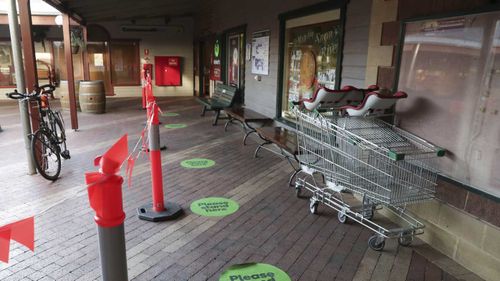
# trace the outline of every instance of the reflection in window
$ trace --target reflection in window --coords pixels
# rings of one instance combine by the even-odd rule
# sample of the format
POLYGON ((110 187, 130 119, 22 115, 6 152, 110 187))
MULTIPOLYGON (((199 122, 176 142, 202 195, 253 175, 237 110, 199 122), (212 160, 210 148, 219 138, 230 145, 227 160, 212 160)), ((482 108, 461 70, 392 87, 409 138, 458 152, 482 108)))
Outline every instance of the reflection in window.
MULTIPOLYGON (((113 85, 140 85, 140 71, 139 44, 137 41, 111 41, 111 68, 113 85)), ((100 61, 102 62, 101 58, 94 58, 96 63, 100 61)))
POLYGON ((0 86, 10 86, 15 84, 14 77, 13 68, 12 55, 11 51, 10 42, 0 42, 0 86))
POLYGON ((340 27, 340 20, 331 20, 340 18, 339 10, 335 10, 314 15, 290 20, 286 22, 285 41, 285 50, 283 92, 282 105, 283 110, 282 116, 290 120, 293 117, 289 111, 289 103, 301 99, 310 98, 316 89, 321 86, 334 89, 338 80, 337 73, 337 59, 339 55, 340 27))
MULTIPOLYGON (((64 48, 64 43, 61 41, 54 41, 53 44, 54 59, 55 71, 56 80, 58 81, 63 80, 67 80, 67 68, 65 55, 64 48)), ((75 81, 83 80, 83 68, 82 51, 72 55, 73 64, 74 76, 75 81)))
POLYGON ((406 24, 406 29, 399 78, 399 89, 406 91, 410 95, 405 102, 398 103, 397 111, 401 121, 401 126, 447 149, 450 153, 446 160, 441 162, 441 169, 446 175, 496 195, 500 195, 500 178, 497 174, 500 167, 500 128, 499 124, 500 96, 500 27, 498 22, 500 13, 488 13, 475 15, 414 22, 406 24))

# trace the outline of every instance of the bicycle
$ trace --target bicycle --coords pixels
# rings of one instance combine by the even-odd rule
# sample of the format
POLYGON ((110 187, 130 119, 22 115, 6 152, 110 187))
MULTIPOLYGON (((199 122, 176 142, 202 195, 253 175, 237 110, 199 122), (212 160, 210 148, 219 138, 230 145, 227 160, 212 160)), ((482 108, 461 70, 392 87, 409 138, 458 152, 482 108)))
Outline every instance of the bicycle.
POLYGON ((35 163, 37 171, 46 179, 53 181, 57 180, 60 174, 61 168, 61 157, 66 160, 71 158, 70 153, 66 145, 66 138, 62 114, 58 111, 55 112, 51 110, 48 99, 50 95, 53 99, 53 92, 56 88, 52 85, 48 84, 35 88, 31 94, 23 94, 16 91, 6 94, 9 98, 14 99, 32 101, 36 101, 38 106, 39 129, 30 135, 31 145, 31 153, 35 163))

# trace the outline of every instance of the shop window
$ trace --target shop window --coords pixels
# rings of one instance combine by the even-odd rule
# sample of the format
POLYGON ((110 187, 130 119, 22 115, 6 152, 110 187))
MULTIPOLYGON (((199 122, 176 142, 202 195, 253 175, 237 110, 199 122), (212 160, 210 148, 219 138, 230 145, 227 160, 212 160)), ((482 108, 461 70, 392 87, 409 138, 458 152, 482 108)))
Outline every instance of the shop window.
POLYGON ((140 70, 139 45, 139 41, 112 41, 110 45, 111 63, 112 81, 114 86, 140 85, 140 70))
MULTIPOLYGON (((54 63, 56 80, 58 81, 63 80, 67 80, 67 70, 66 59, 64 49, 64 43, 61 41, 53 41, 52 45, 54 57, 54 63)), ((83 67, 82 52, 80 51, 77 53, 72 55, 74 75, 74 80, 83 80, 83 67)))
POLYGON ((448 156, 440 162, 440 170, 447 176, 498 197, 500 192, 500 112, 500 12, 486 13, 405 23, 405 34, 401 52, 398 88, 407 92, 409 96, 405 101, 398 103, 397 109, 400 126, 448 150, 448 156))
POLYGON ((15 85, 15 77, 13 65, 11 47, 10 42, 0 42, 0 86, 11 86, 15 85))
POLYGON ((341 29, 340 10, 336 9, 320 13, 287 20, 285 24, 284 59, 284 63, 283 67, 284 73, 281 114, 284 118, 293 121, 293 114, 290 112, 289 103, 306 98, 310 98, 316 89, 322 86, 333 89, 338 86, 339 76, 339 71, 338 66, 340 54, 341 29))

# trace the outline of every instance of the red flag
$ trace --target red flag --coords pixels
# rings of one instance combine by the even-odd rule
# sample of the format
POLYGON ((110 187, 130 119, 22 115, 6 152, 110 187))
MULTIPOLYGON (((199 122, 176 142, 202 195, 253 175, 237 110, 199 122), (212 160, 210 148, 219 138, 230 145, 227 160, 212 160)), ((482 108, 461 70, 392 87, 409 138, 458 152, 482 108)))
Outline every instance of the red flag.
POLYGON ((10 241, 11 239, 27 247, 32 251, 34 251, 34 217, 31 217, 0 227, 0 261, 7 263, 9 259, 10 241))

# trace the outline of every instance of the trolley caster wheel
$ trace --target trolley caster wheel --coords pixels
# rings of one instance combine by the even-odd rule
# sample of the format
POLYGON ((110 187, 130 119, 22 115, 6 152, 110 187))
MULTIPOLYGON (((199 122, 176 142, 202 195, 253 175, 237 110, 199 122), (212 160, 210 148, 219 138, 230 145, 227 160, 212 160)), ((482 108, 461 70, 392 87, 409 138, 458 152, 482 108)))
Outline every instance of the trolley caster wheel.
POLYGON ((348 218, 347 217, 344 211, 339 211, 337 217, 338 215, 338 219, 340 223, 344 224, 346 223, 348 218))
POLYGON ((300 187, 296 187, 295 190, 295 194, 297 198, 300 198, 301 196, 302 189, 300 187))
POLYGON ((413 235, 405 235, 407 236, 402 236, 398 238, 398 241, 399 245, 406 247, 410 246, 413 241, 414 237, 413 235))
POLYGON ((317 214, 317 210, 318 208, 319 202, 315 200, 311 200, 309 207, 311 214, 317 214))
POLYGON ((385 245, 385 239, 378 236, 378 235, 374 235, 369 238, 368 243, 369 247, 373 250, 378 251, 382 251, 385 245))

